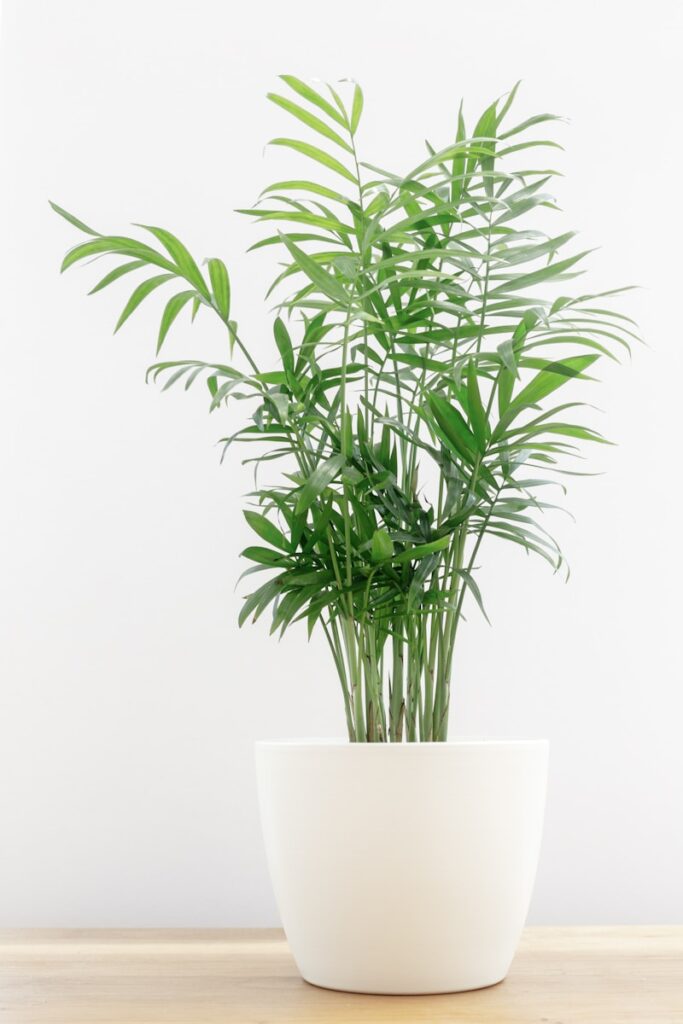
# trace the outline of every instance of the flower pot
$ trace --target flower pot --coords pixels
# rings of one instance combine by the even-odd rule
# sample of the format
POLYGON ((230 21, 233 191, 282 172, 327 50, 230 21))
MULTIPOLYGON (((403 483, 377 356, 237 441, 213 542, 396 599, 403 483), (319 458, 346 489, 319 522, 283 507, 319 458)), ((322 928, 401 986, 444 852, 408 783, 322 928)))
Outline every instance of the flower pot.
POLYGON ((525 920, 533 885, 541 839, 546 787, 548 746, 545 741, 465 740, 446 743, 402 744, 353 744, 343 741, 262 742, 256 745, 257 776, 263 829, 270 872, 288 942, 303 978, 325 988, 362 992, 394 994, 451 992, 493 985, 506 977, 525 920))

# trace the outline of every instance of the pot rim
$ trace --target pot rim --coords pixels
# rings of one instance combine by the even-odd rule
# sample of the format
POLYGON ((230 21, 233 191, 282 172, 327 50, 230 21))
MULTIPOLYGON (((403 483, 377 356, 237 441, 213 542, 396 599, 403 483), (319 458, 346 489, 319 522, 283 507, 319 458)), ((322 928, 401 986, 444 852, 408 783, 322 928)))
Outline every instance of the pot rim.
POLYGON ((363 751, 378 750, 434 752, 468 748, 537 747, 549 747, 549 740, 541 738, 528 738, 476 737, 458 737, 445 741, 385 742, 352 742, 346 738, 307 738, 263 739, 253 741, 257 749, 277 749, 335 751, 363 751))

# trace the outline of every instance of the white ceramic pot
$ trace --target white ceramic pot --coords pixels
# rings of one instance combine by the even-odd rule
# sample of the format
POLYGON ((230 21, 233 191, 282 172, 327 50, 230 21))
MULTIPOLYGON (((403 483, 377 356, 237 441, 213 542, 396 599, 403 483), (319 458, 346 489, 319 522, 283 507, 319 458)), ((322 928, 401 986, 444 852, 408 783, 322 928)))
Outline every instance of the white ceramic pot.
POLYGON ((528 911, 540 846, 546 789, 548 746, 545 741, 463 740, 446 743, 412 744, 354 744, 331 741, 261 742, 256 747, 257 776, 263 829, 271 877, 289 945, 303 978, 315 985, 348 991, 397 994, 450 992, 489 986, 505 978, 528 911))

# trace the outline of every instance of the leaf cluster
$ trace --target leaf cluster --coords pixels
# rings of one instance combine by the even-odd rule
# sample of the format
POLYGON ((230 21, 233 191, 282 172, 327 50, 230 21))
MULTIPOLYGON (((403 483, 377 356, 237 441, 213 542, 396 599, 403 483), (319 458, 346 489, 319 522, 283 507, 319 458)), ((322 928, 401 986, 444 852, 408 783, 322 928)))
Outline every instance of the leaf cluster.
POLYGON ((551 191, 555 170, 535 166, 535 154, 558 148, 555 140, 536 133, 558 121, 549 113, 511 122, 516 90, 487 107, 468 132, 461 104, 453 137, 439 149, 428 143, 426 157, 404 174, 361 162, 356 142, 363 109, 362 91, 352 83, 347 101, 331 86, 322 92, 291 76, 282 76, 286 94, 268 94, 307 137, 277 137, 271 144, 288 149, 308 172, 267 187, 246 214, 266 231, 252 248, 270 247, 279 254, 279 270, 267 294, 277 299, 272 364, 260 370, 231 317, 230 281, 225 264, 215 257, 200 266, 180 240, 162 228, 144 227, 155 243, 100 234, 55 205, 54 209, 90 238, 67 252, 62 269, 91 257, 112 256, 118 263, 91 290, 97 292, 130 273, 153 271, 132 291, 116 326, 117 330, 144 300, 166 284, 173 288, 161 315, 157 353, 183 309, 212 311, 228 328, 229 358, 223 365, 192 360, 157 361, 149 375, 169 386, 205 379, 213 411, 236 399, 249 400, 250 417, 236 434, 223 439, 224 451, 235 442, 258 446, 248 458, 273 478, 258 484, 245 515, 256 541, 242 552, 254 572, 267 576, 245 599, 239 623, 271 611, 271 630, 281 632, 298 619, 325 631, 342 684, 349 735, 355 739, 443 739, 447 725, 453 648, 466 594, 484 609, 476 578, 480 547, 485 536, 510 542, 560 568, 563 555, 543 524, 548 486, 558 486, 586 445, 606 441, 585 419, 586 406, 574 396, 594 379, 596 364, 626 351, 637 334, 633 322, 610 305, 615 292, 569 294, 566 283, 581 275, 587 252, 575 249, 573 232, 547 233, 542 227, 557 207, 551 191))

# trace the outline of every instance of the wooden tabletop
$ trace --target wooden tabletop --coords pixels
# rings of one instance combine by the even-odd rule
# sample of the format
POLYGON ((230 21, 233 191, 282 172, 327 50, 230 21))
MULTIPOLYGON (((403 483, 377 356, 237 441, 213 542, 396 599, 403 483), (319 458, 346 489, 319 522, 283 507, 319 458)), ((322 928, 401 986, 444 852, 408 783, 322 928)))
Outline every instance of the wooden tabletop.
POLYGON ((683 928, 665 927, 601 928, 527 928, 508 979, 493 988, 460 994, 432 996, 369 996, 334 992, 313 987, 300 979, 280 931, 178 930, 0 931, 0 1021, 10 1024, 228 1024, 276 1024, 341 1022, 363 1024, 375 1021, 486 1024, 678 1024, 683 1024, 683 928))

